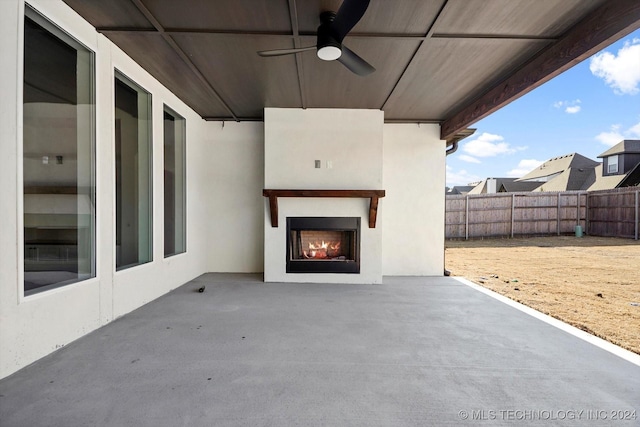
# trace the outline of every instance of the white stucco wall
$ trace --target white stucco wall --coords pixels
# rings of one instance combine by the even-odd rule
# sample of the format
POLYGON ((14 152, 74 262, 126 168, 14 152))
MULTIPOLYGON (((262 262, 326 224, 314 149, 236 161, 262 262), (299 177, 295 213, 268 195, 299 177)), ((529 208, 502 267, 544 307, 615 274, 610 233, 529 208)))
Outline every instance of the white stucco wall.
POLYGON ((382 133, 384 114, 379 110, 265 108, 265 188, 316 189, 380 189, 382 182, 382 133), (314 160, 322 160, 322 166, 319 170, 315 168, 314 160), (332 168, 327 167, 326 161, 332 161, 332 168))
POLYGON ((25 297, 23 293, 23 253, 22 138, 22 83, 24 3, 20 0, 0 1, 0 94, 0 117, 4 118, 0 131, 0 213, 4 220, 0 222, 0 337, 0 378, 7 375, 108 322, 154 299, 206 271, 207 236, 201 233, 209 219, 205 203, 210 185, 200 178, 209 168, 207 147, 205 143, 206 123, 183 103, 63 3, 57 0, 33 0, 28 3, 65 31, 96 53, 96 151, 97 211, 96 218, 97 276, 92 279, 25 297), (153 262, 115 273, 115 216, 113 82, 114 66, 153 95, 153 156, 154 258, 153 262), (163 259, 163 135, 162 112, 164 103, 187 119, 187 253, 163 259))
POLYGON ((445 142, 439 139, 440 126, 436 124, 384 124, 384 155, 383 168, 384 186, 386 193, 380 213, 384 222, 382 230, 383 258, 383 275, 432 276, 442 276, 444 268, 444 221, 445 199, 443 194, 445 186, 445 142))
MULTIPOLYGON (((378 110, 316 109, 289 109, 267 108, 265 112, 265 188, 272 189, 382 189, 382 144, 383 112, 378 110), (321 168, 315 168, 315 160, 321 160, 321 168), (331 161, 331 169, 326 163, 331 161)), ((263 201, 264 211, 264 281, 355 283, 382 283, 381 257, 382 253, 381 242, 382 234, 380 217, 376 228, 368 228, 369 199, 315 198, 279 198, 278 203, 279 227, 271 227, 268 200, 263 201), (361 217, 361 263, 360 274, 316 274, 286 273, 286 217, 310 217, 315 216, 361 217)), ((379 203, 384 206, 384 199, 379 203)))
POLYGON ((262 194, 264 175, 264 126, 262 122, 208 122, 206 126, 207 163, 208 167, 206 172, 207 192, 208 213, 206 225, 206 231, 208 238, 208 257, 207 270, 213 272, 263 272, 263 243, 264 231, 263 208, 264 203, 262 194))
POLYGON ((19 64, 17 63, 18 51, 19 24, 22 16, 20 3, 16 2, 0 2, 0 77, 0 94, 0 116, 3 122, 0 131, 0 218, 4 218, 0 223, 0 379, 20 367, 18 352, 10 352, 6 349, 15 342, 15 333, 5 325, 11 321, 9 310, 13 311, 18 301, 18 248, 17 239, 19 234, 17 205, 18 197, 18 146, 15 142, 21 135, 18 124, 18 91, 20 86, 18 82, 19 64))

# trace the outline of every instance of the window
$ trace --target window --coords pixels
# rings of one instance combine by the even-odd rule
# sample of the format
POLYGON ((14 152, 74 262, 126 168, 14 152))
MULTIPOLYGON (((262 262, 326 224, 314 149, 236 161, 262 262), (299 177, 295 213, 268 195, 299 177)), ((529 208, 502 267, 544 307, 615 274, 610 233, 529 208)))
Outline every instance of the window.
POLYGON ((119 270, 151 261, 152 257, 152 209, 151 122, 151 95, 120 73, 116 71, 115 84, 115 165, 116 189, 116 269, 119 270))
POLYGON ((607 172, 610 174, 617 173, 618 171, 618 155, 612 155, 607 158, 607 162, 608 166, 607 172))
POLYGON ((165 257, 185 252, 186 248, 186 169, 185 120, 170 109, 165 106, 164 111, 164 251, 165 257))
POLYGON ((24 257, 24 289, 25 295, 80 281, 95 276, 95 155, 94 54, 27 6, 25 13, 24 39, 23 124, 24 257))

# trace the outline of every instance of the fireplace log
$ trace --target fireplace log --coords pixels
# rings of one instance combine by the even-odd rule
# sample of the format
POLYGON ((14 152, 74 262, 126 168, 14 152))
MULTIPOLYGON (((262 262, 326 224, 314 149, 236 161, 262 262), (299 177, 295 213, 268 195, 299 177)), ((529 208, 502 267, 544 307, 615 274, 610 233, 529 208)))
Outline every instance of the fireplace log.
POLYGON ((369 213, 369 228, 375 228, 376 224, 379 197, 380 198, 385 196, 385 190, 303 190, 263 189, 263 196, 269 198, 270 215, 272 227, 278 227, 278 205, 277 201, 278 197, 309 197, 332 198, 370 198, 369 213))

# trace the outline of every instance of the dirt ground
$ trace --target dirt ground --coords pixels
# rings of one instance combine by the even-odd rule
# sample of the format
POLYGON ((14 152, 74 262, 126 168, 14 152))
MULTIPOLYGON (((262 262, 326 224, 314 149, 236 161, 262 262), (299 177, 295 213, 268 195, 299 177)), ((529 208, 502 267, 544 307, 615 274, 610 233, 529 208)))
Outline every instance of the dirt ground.
POLYGON ((521 239, 491 239, 468 241, 446 241, 446 267, 453 276, 463 276, 472 281, 636 353, 640 354, 640 242, 629 239, 590 237, 559 236, 521 239))

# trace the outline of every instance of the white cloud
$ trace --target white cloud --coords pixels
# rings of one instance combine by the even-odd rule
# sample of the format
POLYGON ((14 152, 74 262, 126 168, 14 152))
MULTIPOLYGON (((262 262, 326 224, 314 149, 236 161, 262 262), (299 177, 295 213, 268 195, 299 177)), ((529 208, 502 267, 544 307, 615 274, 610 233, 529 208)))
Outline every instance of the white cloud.
POLYGON ((625 139, 631 139, 640 138, 640 122, 623 131, 621 124, 612 125, 610 131, 606 132, 602 132, 599 134, 594 138, 603 144, 608 146, 612 146, 620 142, 625 139))
MULTIPOLYGON (((508 143, 504 142, 504 138, 502 136, 484 132, 475 139, 466 143, 463 147, 463 151, 471 156, 484 158, 485 157, 493 157, 502 154, 512 154, 518 150, 511 147, 508 143)), ((521 146, 517 149, 524 149, 521 146)))
POLYGON ((481 180, 478 176, 470 173, 465 170, 461 170, 455 173, 452 168, 447 165, 446 168, 446 180, 447 186, 451 187, 457 185, 467 185, 470 183, 475 182, 481 180))
POLYGON ((479 164, 481 163, 481 161, 474 157, 463 154, 459 156, 458 156, 460 160, 470 163, 474 163, 479 164))
POLYGON ((523 176, 540 166, 544 162, 534 159, 523 159, 518 163, 517 167, 507 172, 507 177, 514 177, 518 178, 523 176))
POLYGON ((577 100, 569 101, 558 101, 553 104, 554 108, 561 109, 559 108, 564 108, 564 111, 569 114, 575 114, 581 111, 581 106, 578 104, 582 104, 580 99, 575 99, 577 100))
POLYGON ((602 132, 594 138, 603 144, 608 146, 612 146, 618 143, 624 139, 624 136, 619 132, 621 125, 612 125, 610 131, 606 132, 602 132))
POLYGON ((607 85, 613 88, 615 93, 621 95, 625 94, 634 95, 640 92, 640 39, 634 39, 625 42, 622 48, 615 55, 607 51, 599 53, 592 57, 590 63, 590 69, 593 75, 603 79, 607 85))

